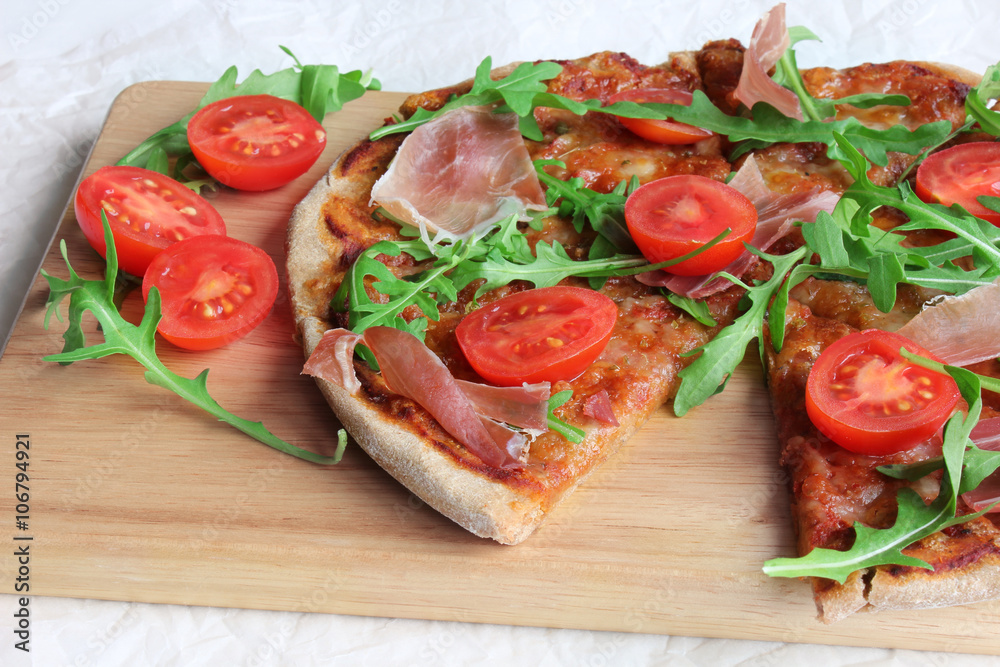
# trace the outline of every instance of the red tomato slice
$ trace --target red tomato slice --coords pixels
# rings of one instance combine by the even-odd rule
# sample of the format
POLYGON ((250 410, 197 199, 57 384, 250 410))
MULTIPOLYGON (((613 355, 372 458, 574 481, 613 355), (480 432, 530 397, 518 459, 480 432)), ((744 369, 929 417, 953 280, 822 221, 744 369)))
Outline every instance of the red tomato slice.
POLYGON ((237 95, 207 105, 196 113, 188 123, 188 141, 197 160, 213 178, 228 186, 241 190, 264 191, 284 185, 306 172, 316 161, 326 146, 326 133, 322 126, 299 104, 270 95, 237 95))
POLYGON ((144 299, 148 299, 149 290, 155 285, 161 295, 163 315, 157 330, 169 341, 182 348, 194 350, 213 349, 243 337, 260 324, 271 310, 277 295, 278 277, 274 262, 263 250, 245 242, 222 236, 199 236, 176 243, 155 257, 144 277, 142 287, 144 299))
MULTIPOLYGON (((638 136, 657 143, 676 145, 690 144, 714 136, 712 131, 687 124, 668 120, 642 119, 618 117, 621 124, 638 136)), ((609 102, 630 101, 638 103, 650 102, 654 103, 677 104, 689 106, 692 100, 692 94, 684 90, 646 88, 623 90, 610 97, 609 102)))
POLYGON ((526 382, 570 380, 584 372, 600 354, 608 343, 617 318, 618 307, 609 297, 590 289, 565 286, 553 286, 514 293, 482 307, 465 316, 456 329, 458 342, 470 364, 488 382, 502 386, 516 386, 526 382))
POLYGON ((814 425, 830 439, 852 452, 869 455, 886 455, 906 450, 928 439, 937 432, 954 411, 960 395, 955 381, 949 376, 929 370, 908 361, 899 354, 900 348, 934 359, 931 353, 899 334, 875 330, 865 330, 844 337, 827 347, 813 364, 807 384, 806 403, 807 412, 814 425))
POLYGON ((973 142, 938 151, 926 157, 917 169, 915 192, 922 201, 950 206, 957 203, 970 213, 1000 227, 1000 213, 990 210, 975 200, 981 195, 1000 196, 1000 144, 992 142, 973 142))
POLYGON ((101 211, 106 213, 113 236, 120 269, 141 278, 151 261, 161 250, 182 239, 204 234, 225 235, 226 229, 222 217, 207 201, 182 184, 160 173, 136 167, 120 166, 106 166, 84 179, 77 190, 74 202, 76 218, 90 245, 104 258, 106 253, 101 211))
POLYGON ((668 272, 678 275, 707 275, 724 268, 744 252, 744 243, 751 240, 756 229, 758 213, 750 200, 737 190, 725 184, 705 177, 693 175, 678 175, 655 180, 638 188, 629 196, 624 209, 627 226, 634 240, 645 257, 654 263, 676 259, 703 246, 728 228, 731 232, 719 242, 694 257, 666 268, 668 272))

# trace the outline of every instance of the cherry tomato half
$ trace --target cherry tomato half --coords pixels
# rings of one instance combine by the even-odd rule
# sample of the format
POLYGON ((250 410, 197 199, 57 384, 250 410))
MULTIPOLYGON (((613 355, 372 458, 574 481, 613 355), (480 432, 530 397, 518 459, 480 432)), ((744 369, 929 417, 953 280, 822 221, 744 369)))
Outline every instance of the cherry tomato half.
POLYGON ((197 160, 213 178, 226 185, 240 190, 263 191, 284 185, 306 172, 316 162, 326 145, 326 131, 303 107, 293 102, 270 95, 237 95, 207 105, 196 113, 188 123, 187 135, 190 146, 197 160))
POLYGON ((224 220, 211 204, 182 184, 160 173, 136 167, 122 166, 106 166, 84 179, 77 190, 74 202, 76 218, 89 244, 105 258, 106 252, 101 211, 106 213, 113 236, 120 269, 141 278, 151 261, 161 250, 182 239, 203 234, 226 235, 224 220))
POLYGON ((950 206, 958 203, 970 213, 1000 227, 1000 213, 990 210, 975 200, 981 195, 1000 196, 1000 143, 986 142, 973 142, 959 145, 933 153, 926 157, 917 169, 915 192, 922 201, 950 206))
POLYGON ((618 307, 609 297, 590 289, 565 286, 553 286, 517 292, 490 303, 466 315, 456 329, 458 342, 470 364, 487 381, 500 386, 514 386, 527 382, 570 380, 584 372, 600 354, 608 343, 617 318, 618 307))
POLYGON ((899 334, 876 330, 867 330, 847 335, 833 343, 822 352, 812 367, 807 383, 806 402, 807 413, 815 426, 830 439, 852 452, 870 455, 886 455, 906 450, 930 438, 953 413, 960 395, 955 381, 949 376, 926 369, 903 358, 899 352, 900 348, 934 359, 931 353, 899 334))
POLYGON ((719 242, 690 259, 663 269, 676 275, 707 275, 724 268, 744 252, 744 243, 751 240, 756 229, 758 213, 750 200, 737 190, 723 183, 698 175, 678 175, 655 180, 641 186, 629 196, 624 209, 627 226, 634 240, 645 257, 654 263, 672 260, 698 249, 727 229, 732 231, 719 242))
POLYGON ((198 236, 176 243, 158 255, 150 265, 143 279, 143 297, 147 300, 151 287, 156 286, 161 296, 162 317, 157 330, 169 341, 182 348, 194 350, 213 349, 243 337, 260 324, 271 310, 277 295, 278 279, 275 264, 264 251, 248 243, 224 236, 198 236))
MULTIPOLYGON (((668 120, 644 119, 618 117, 622 125, 638 136, 657 143, 676 145, 691 144, 714 135, 711 131, 687 124, 668 120)), ((692 93, 682 90, 645 88, 623 90, 610 97, 609 102, 630 101, 638 103, 650 102, 655 103, 690 105, 692 100, 692 93)))

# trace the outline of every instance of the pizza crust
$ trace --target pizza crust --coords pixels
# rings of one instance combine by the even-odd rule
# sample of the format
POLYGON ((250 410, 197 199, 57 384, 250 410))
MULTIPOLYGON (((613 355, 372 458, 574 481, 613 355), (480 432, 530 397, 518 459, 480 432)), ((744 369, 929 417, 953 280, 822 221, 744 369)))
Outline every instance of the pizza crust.
MULTIPOLYGON (((659 405, 657 400, 645 408, 619 416, 620 426, 590 429, 581 447, 597 453, 590 467, 569 484, 511 484, 486 474, 444 449, 433 446, 424 433, 408 428, 404 420, 391 418, 374 405, 325 380, 316 379, 319 388, 345 428, 372 459, 427 504, 476 535, 509 545, 518 544, 535 531, 552 509, 637 431, 659 405)), ((330 276, 338 265, 344 244, 331 233, 325 222, 325 205, 338 197, 353 201, 368 201, 367 187, 363 180, 338 176, 349 168, 358 171, 357 160, 381 164, 385 149, 374 149, 366 139, 339 156, 330 170, 292 211, 286 244, 288 280, 292 310, 298 337, 307 359, 329 326, 324 316, 332 289, 330 276)))
MULTIPOLYGON (((504 544, 517 544, 532 532, 543 517, 542 499, 495 483, 458 464, 448 455, 429 447, 425 439, 401 428, 398 422, 387 419, 379 410, 328 381, 317 379, 317 384, 343 425, 365 451, 385 470, 431 506, 478 536, 492 538, 504 544)), ((356 181, 333 178, 353 149, 341 155, 328 174, 315 185, 305 199, 294 209, 289 225, 287 245, 287 261, 291 301, 297 330, 307 358, 328 327, 320 315, 327 307, 323 289, 308 289, 328 280, 329 268, 338 261, 334 254, 338 244, 325 225, 323 207, 331 196, 362 197, 356 181)))

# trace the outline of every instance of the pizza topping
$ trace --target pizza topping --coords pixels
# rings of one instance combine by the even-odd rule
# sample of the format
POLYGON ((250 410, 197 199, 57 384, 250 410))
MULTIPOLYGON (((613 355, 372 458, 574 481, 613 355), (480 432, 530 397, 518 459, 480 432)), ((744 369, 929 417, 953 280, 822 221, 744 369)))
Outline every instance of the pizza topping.
POLYGON ((361 339, 360 335, 345 329, 339 328, 327 330, 311 353, 303 368, 303 373, 328 381, 341 387, 353 395, 361 389, 361 384, 357 377, 354 366, 354 351, 361 339))
MULTIPOLYGON (((1000 501, 1000 474, 994 473, 987 477, 974 489, 963 494, 962 499, 975 512, 981 511, 1000 501)), ((1000 417, 980 420, 972 430, 969 436, 978 449, 994 452, 1000 452, 1000 417)), ((989 511, 993 512, 1000 512, 1000 503, 989 511)))
POLYGON ((847 335, 828 346, 815 361, 809 375, 806 392, 806 410, 813 424, 825 435, 846 449, 860 454, 883 455, 903 451, 931 437, 953 413, 959 398, 959 390, 953 378, 909 362, 900 355, 900 348, 934 359, 931 353, 900 335, 872 329, 847 335))
MULTIPOLYGON (((832 212, 840 197, 835 192, 821 190, 813 190, 788 194, 777 193, 768 187, 753 156, 749 156, 728 184, 752 201, 758 215, 757 228, 748 244, 764 252, 776 242, 788 234, 796 221, 813 222, 820 211, 832 212)), ((652 271, 637 276, 644 284, 662 287, 678 295, 698 299, 707 297, 729 288, 734 283, 725 277, 714 277, 710 274, 701 276, 676 276, 664 271, 652 271)), ((745 249, 739 257, 721 270, 739 278, 758 261, 758 257, 745 249)))
POLYGON ((524 218, 530 209, 543 211, 546 207, 544 194, 518 127, 517 116, 511 113, 494 113, 492 109, 483 107, 461 107, 415 129, 402 143, 388 170, 373 186, 371 198, 397 219, 420 229, 422 237, 429 242, 430 237, 451 239, 466 238, 513 214, 524 218))
POLYGON ((547 429, 548 411, 551 384, 547 382, 541 382, 511 387, 500 387, 461 380, 456 381, 480 414, 494 420, 540 433, 547 429))
POLYGON ((642 186, 630 195, 625 206, 625 217, 630 233, 645 257, 654 263, 676 260, 690 253, 701 250, 697 255, 665 268, 668 272, 679 275, 707 275, 723 268, 742 254, 745 245, 753 236, 757 222, 757 212, 750 200, 730 186, 701 176, 679 175, 655 180, 642 186), (723 233, 727 234, 711 246, 707 245, 723 233))
MULTIPOLYGON (((679 145, 692 144, 713 136, 713 132, 691 125, 665 120, 632 118, 619 116, 620 123, 634 134, 653 142, 671 145, 679 145)), ((693 95, 687 90, 648 88, 640 89, 626 89, 614 95, 609 99, 610 103, 625 101, 641 103, 649 102, 690 105, 693 95)))
POLYGON ((958 204, 972 214, 1000 227, 1000 212, 987 207, 978 201, 980 196, 1000 197, 1000 143, 990 142, 971 142, 932 153, 924 159, 917 170, 915 192, 921 200, 950 206, 958 204))
POLYGON ((389 390, 412 400, 428 411, 446 431, 488 465, 499 468, 517 467, 525 459, 529 442, 524 433, 516 432, 500 422, 525 429, 529 436, 547 429, 549 389, 548 383, 510 387, 487 387, 456 379, 436 354, 412 334, 390 327, 378 326, 369 328, 361 335, 342 329, 333 329, 326 332, 305 364, 303 372, 336 384, 354 394, 362 388, 354 371, 353 355, 357 343, 365 344, 376 357, 383 377, 389 390))
POLYGON ((584 404, 583 413, 586 415, 606 424, 616 427, 620 425, 614 413, 610 398, 607 389, 603 389, 588 396, 584 404))
POLYGON ((1000 356, 1000 338, 995 334, 1000 328, 1000 281, 977 287, 961 295, 944 297, 924 309, 897 332, 932 352, 945 363, 956 366, 964 366, 1000 356))
POLYGON ((750 109, 758 102, 766 102, 788 117, 803 120, 803 115, 799 100, 794 92, 781 86, 768 76, 768 72, 779 60, 792 43, 785 22, 785 4, 780 3, 766 13, 756 24, 744 56, 744 63, 739 82, 734 95, 750 109))
POLYGON ((479 375, 491 383, 506 386, 544 381, 553 382, 573 379, 586 370, 606 347, 617 320, 618 308, 614 301, 599 292, 584 288, 564 286, 554 286, 514 293, 483 306, 465 316, 456 329, 456 338, 466 358, 479 375))

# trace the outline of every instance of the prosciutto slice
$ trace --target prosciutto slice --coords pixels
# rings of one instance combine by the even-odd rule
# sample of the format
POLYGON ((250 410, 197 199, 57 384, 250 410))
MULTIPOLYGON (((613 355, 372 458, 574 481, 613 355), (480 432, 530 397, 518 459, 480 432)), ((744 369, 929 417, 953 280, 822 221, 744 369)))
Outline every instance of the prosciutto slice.
POLYGON ((790 90, 776 83, 768 74, 792 43, 785 22, 785 4, 780 3, 764 14, 755 26, 745 53, 743 66, 738 84, 733 95, 750 109, 758 102, 766 102, 786 116, 800 120, 804 118, 798 97, 790 90))
POLYGON ((1000 356, 1000 336, 996 335, 1000 329, 1000 280, 991 284, 977 287, 959 296, 946 297, 925 308, 897 332, 932 352, 948 365, 963 366, 1000 356))
MULTIPOLYGON (((1000 500, 1000 473, 995 472, 980 483, 977 488, 962 495, 963 500, 975 511, 980 511, 986 507, 1000 500)), ((970 434, 970 438, 976 446, 983 450, 1000 451, 1000 417, 996 417, 979 421, 970 434)), ((1000 503, 990 511, 993 512, 1000 512, 1000 503)))
POLYGON ((402 143, 388 170, 375 184, 370 199, 384 208, 393 216, 420 229, 425 241, 448 239, 466 238, 495 222, 513 214, 523 218, 529 209, 542 210, 546 208, 544 193, 519 129, 515 113, 495 113, 489 107, 460 107, 418 127, 402 143))
POLYGON ((333 329, 326 332, 304 366, 303 372, 335 383, 353 394, 361 388, 353 368, 353 353, 358 342, 366 345, 376 357, 384 379, 390 390, 414 401, 426 409, 444 429, 488 465, 498 468, 518 468, 526 457, 529 441, 525 434, 512 430, 507 424, 527 429, 527 436, 547 430, 549 382, 519 387, 495 387, 457 380, 439 358, 412 334, 389 327, 371 327, 361 335, 342 329, 333 329))
MULTIPOLYGON (((729 184, 746 196, 754 205, 758 212, 758 224, 750 245, 764 251, 790 232, 796 221, 813 222, 820 211, 832 212, 839 198, 834 192, 815 190, 787 195, 777 193, 769 189, 754 159, 751 155, 745 161, 729 184)), ((732 282, 725 278, 714 278, 710 276, 676 276, 665 271, 654 271, 641 274, 636 278, 647 285, 663 287, 677 294, 693 298, 704 298, 724 290, 731 286, 732 282)), ((748 251, 744 252, 723 270, 739 278, 760 259, 748 251)))

